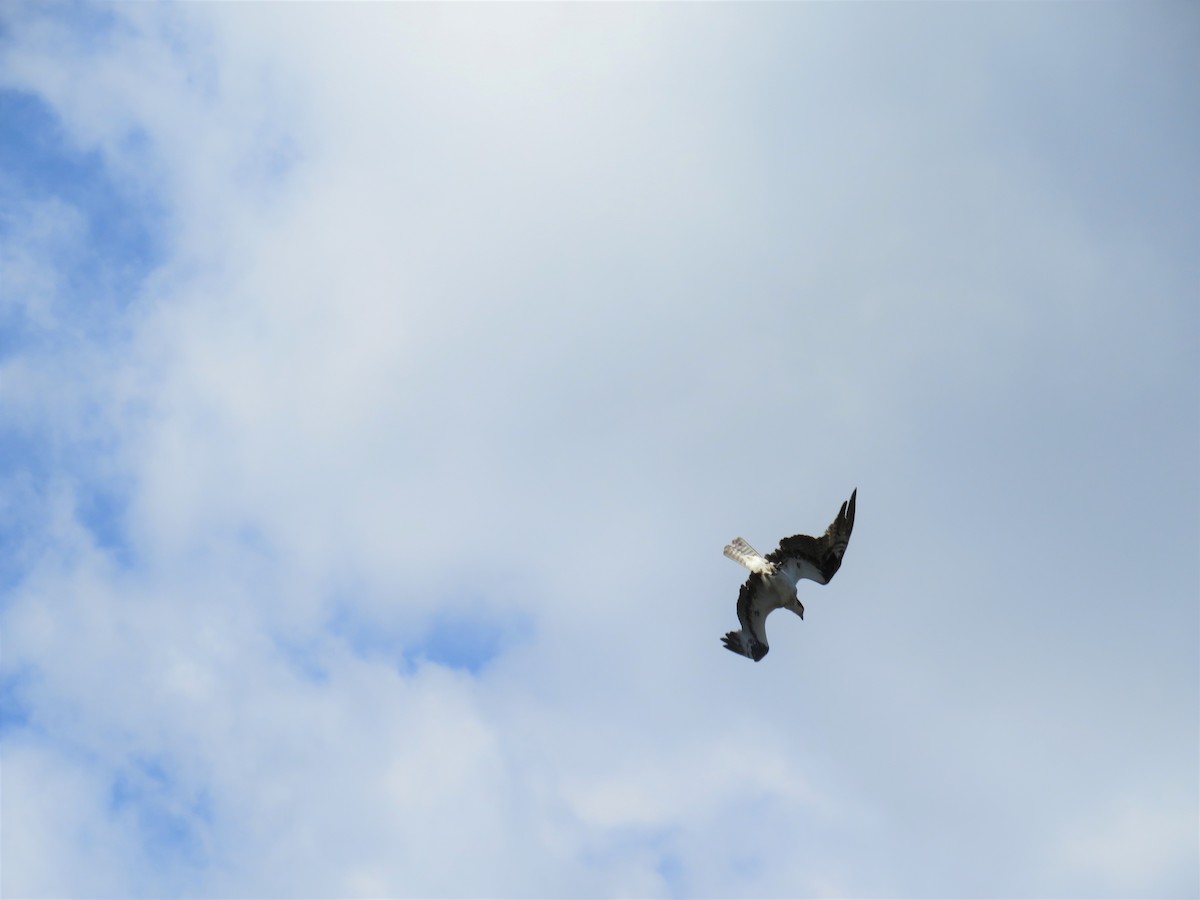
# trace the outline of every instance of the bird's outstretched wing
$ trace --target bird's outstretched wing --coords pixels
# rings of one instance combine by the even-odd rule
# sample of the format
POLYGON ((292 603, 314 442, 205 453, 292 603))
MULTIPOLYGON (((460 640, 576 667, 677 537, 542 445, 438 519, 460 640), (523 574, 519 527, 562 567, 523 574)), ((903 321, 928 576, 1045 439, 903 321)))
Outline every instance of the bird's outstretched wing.
POLYGON ((762 583, 762 576, 757 573, 752 573, 740 589, 737 605, 737 612, 741 629, 729 632, 722 638, 725 647, 733 652, 746 656, 756 662, 760 661, 769 651, 765 631, 765 619, 771 610, 763 607, 758 589, 762 583))
POLYGON ((765 558, 772 563, 783 564, 793 560, 796 564, 799 578, 806 578, 826 585, 840 567, 854 525, 856 498, 856 488, 850 499, 842 504, 838 514, 822 536, 796 535, 782 539, 777 549, 765 558))

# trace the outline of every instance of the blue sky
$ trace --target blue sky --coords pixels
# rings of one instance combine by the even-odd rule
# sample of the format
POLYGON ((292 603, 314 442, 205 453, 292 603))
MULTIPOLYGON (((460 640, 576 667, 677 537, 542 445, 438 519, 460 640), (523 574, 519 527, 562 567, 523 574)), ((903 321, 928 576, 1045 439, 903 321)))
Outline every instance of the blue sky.
POLYGON ((1200 18, 1188 5, 74 5, 7 8, 0 31, 0 397, 0 895, 16 897, 640 896, 1189 897, 1200 891, 1200 297, 1195 46, 1200 18), (770 618, 771 654, 756 665, 722 650, 742 574, 720 551, 737 534, 764 550, 788 533, 821 531, 856 486, 859 516, 843 568, 830 586, 801 585, 806 619, 770 618))

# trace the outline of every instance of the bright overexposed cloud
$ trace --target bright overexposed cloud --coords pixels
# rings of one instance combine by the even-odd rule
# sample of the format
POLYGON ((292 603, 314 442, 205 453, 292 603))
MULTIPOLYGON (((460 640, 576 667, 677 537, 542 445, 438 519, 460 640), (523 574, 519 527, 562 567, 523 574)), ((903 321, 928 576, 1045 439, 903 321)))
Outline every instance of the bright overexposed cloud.
POLYGON ((1 893, 5 896, 1191 896, 1197 892, 1200 441, 1194 116, 1188 116, 1196 15, 1180 7, 312 5, 14 6, 0 28, 0 109, 21 127, 0 140, 0 586, 1 893), (719 551, 737 533, 764 550, 785 534, 820 532, 856 486, 859 516, 844 566, 830 586, 800 585, 807 618, 771 617, 771 654, 757 665, 722 651, 741 576, 719 551))

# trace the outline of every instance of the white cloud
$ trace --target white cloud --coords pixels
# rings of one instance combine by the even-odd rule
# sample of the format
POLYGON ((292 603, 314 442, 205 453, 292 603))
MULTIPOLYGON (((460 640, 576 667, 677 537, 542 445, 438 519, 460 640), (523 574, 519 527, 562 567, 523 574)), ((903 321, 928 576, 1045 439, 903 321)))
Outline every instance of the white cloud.
MULTIPOLYGON (((4 894, 17 895, 1017 895, 1089 893, 1110 875, 1129 893, 1187 894, 1195 855, 1195 806, 1136 805, 1082 828, 1080 808, 1111 810, 1166 783, 1196 797, 1193 671, 1195 506, 1194 462, 1170 449, 1195 443, 1195 311, 1180 291, 1193 264, 1084 213, 1046 138, 1025 119, 1002 46, 962 14, 880 14, 896 28, 873 38, 868 15, 785 8, 121 7, 116 27, 89 37, 54 17, 15 20, 2 82, 33 90, 56 110, 79 149, 100 151, 107 172, 167 211, 167 256, 105 330, 81 329, 79 356, 15 349, 4 364, 5 422, 66 434, 52 474, 26 475, 19 505, 35 536, 3 604, 6 688, 19 712, 5 739, 4 894), (755 667, 720 651, 740 577, 718 551, 737 532, 761 546, 792 530, 820 530, 854 485, 862 487, 856 536, 838 581, 806 594, 807 621, 771 619, 772 655, 755 667), (477 674, 421 660, 437 615, 471 613, 525 629, 477 674), (125 557, 110 552, 82 513, 90 491, 117 486, 125 557), (1143 823, 1156 835, 1153 853, 1126 836, 1143 823), (911 67, 881 52, 914 47, 911 67), (70 396, 38 412, 34 396, 70 396)), ((1034 14, 1005 31, 1041 65, 1053 57, 1052 29, 1034 14)), ((34 222, 0 251, 50 278, 34 222)), ((1050 66, 1067 97, 1088 101, 1078 82, 1050 66)), ((1088 46, 1115 41, 1107 18, 1088 46)), ((1140 143, 1119 153, 1158 160, 1140 143)))
POLYGON ((1195 811, 1183 797, 1165 802, 1125 801, 1116 808, 1079 822, 1067 832, 1057 849, 1058 876, 1064 884, 1081 884, 1094 896, 1126 896, 1156 892, 1171 893, 1186 885, 1195 873, 1189 870, 1188 861, 1194 850, 1195 811))

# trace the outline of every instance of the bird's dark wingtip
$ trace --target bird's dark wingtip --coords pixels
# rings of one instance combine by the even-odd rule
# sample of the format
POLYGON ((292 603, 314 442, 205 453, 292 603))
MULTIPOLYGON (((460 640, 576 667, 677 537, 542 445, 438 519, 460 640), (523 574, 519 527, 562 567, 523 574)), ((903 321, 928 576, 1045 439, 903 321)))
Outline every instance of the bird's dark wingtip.
POLYGON ((769 649, 767 645, 753 640, 748 652, 744 650, 738 632, 729 632, 720 639, 726 649, 739 655, 745 656, 756 662, 760 661, 767 653, 769 649))

